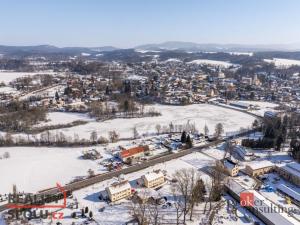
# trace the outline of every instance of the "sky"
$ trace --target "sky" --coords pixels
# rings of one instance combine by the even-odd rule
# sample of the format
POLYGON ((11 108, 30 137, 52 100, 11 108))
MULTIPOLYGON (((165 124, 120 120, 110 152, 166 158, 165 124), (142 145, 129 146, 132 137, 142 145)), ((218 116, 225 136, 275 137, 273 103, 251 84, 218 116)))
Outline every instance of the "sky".
POLYGON ((97 47, 110 45, 118 47, 127 48, 143 44, 171 41, 182 41, 202 43, 237 44, 281 44, 300 43, 300 0, 0 0, 0 45, 34 45, 47 44, 59 46, 74 46, 97 47))

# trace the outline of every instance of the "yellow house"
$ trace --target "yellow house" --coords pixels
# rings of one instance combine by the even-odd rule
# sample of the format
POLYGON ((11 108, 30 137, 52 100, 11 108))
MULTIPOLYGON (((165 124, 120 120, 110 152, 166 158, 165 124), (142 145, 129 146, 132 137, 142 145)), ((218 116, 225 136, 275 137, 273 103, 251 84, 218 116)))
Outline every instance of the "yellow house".
POLYGON ((160 171, 155 171, 146 174, 141 177, 143 179, 144 183, 144 185, 148 188, 153 188, 157 187, 161 185, 165 182, 165 178, 163 173, 160 171))
POLYGON ((278 165, 276 167, 276 172, 282 177, 292 183, 298 186, 300 186, 300 164, 295 162, 293 162, 291 163, 284 164, 278 165))
POLYGON ((236 163, 231 160, 226 158, 226 159, 221 160, 217 162, 221 168, 223 168, 227 174, 233 177, 233 176, 237 176, 239 172, 239 167, 236 163))
POLYGON ((254 161, 247 164, 245 170, 246 168, 246 173, 251 176, 257 176, 265 174, 273 171, 274 167, 274 164, 272 162, 264 160, 265 161, 254 161))
POLYGON ((114 202, 119 200, 125 198, 129 197, 131 194, 131 186, 128 181, 123 181, 121 182, 113 183, 112 185, 106 188, 107 193, 111 202, 114 202))

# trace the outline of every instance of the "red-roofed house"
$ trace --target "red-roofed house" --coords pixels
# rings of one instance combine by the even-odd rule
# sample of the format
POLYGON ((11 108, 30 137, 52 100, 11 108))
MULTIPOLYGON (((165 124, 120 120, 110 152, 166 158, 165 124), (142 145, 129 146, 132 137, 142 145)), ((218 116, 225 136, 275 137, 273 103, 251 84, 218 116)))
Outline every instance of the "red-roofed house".
POLYGON ((143 156, 144 156, 145 151, 149 150, 148 149, 148 146, 139 146, 137 147, 136 147, 128 149, 123 149, 119 154, 119 158, 123 160, 121 161, 128 163, 128 162, 132 162, 132 160, 137 159, 143 156))

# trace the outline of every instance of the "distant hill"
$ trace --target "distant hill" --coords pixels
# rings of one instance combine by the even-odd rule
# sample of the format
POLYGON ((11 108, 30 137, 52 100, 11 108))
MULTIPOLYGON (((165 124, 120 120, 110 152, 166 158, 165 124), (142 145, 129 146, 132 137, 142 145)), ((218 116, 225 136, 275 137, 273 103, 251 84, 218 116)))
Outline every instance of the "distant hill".
POLYGON ((154 51, 161 50, 180 50, 194 52, 202 52, 200 51, 209 52, 250 52, 273 51, 293 51, 300 50, 300 44, 282 45, 252 45, 230 44, 201 44, 190 42, 186 42, 170 41, 172 42, 167 42, 156 44, 149 44, 137 46, 136 45, 135 49, 144 50, 150 50, 154 51))
POLYGON ((83 57, 95 60, 106 61, 110 62, 112 61, 131 62, 145 62, 154 60, 163 61, 176 58, 185 61, 190 61, 200 59, 205 59, 227 61, 238 64, 242 64, 250 60, 256 62, 265 59, 279 58, 294 59, 300 60, 300 51, 297 52, 297 45, 249 45, 227 44, 199 44, 191 42, 179 42, 173 41, 156 44, 149 44, 137 46, 135 48, 127 49, 120 49, 112 46, 94 47, 58 47, 50 45, 26 46, 8 46, 0 45, 0 56, 15 58, 40 57, 45 57, 52 60, 65 60, 75 57, 83 57), (250 52, 254 54, 244 54, 250 52))
POLYGON ((78 55, 84 52, 84 53, 88 53, 90 54, 107 51, 113 51, 118 49, 116 48, 111 46, 97 47, 92 48, 84 47, 64 47, 60 48, 55 46, 49 45, 28 46, 6 46, 0 45, 0 54, 10 55, 19 54, 17 53, 24 54, 42 54, 40 55, 47 54, 63 54, 78 55))

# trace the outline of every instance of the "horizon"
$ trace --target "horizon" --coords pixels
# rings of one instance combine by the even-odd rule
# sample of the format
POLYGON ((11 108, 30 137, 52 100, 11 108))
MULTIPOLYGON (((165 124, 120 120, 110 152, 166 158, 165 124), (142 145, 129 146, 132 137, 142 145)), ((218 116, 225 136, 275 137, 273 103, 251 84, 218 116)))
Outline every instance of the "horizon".
POLYGON ((296 0, 264 0, 241 1, 235 0, 230 1, 220 0, 190 0, 186 1, 174 0, 143 2, 136 0, 121 1, 117 0, 104 0, 100 1, 92 0, 87 1, 55 0, 46 0, 42 2, 35 0, 20 2, 16 0, 0 0, 1 5, 0 12, 0 19, 3 24, 0 37, 0 44, 8 46, 24 46, 51 45, 59 47, 74 47, 81 46, 88 47, 111 46, 119 48, 132 48, 139 45, 168 42, 174 40, 181 42, 188 42, 208 44, 212 43, 221 44, 254 45, 282 45, 299 44, 300 32, 297 28, 300 16, 297 10, 300 6, 300 2, 296 0))
POLYGON ((269 44, 265 43, 259 44, 250 44, 244 43, 246 44, 234 43, 207 43, 205 42, 201 43, 186 41, 162 41, 164 42, 152 43, 143 43, 139 45, 132 46, 126 47, 119 47, 112 45, 107 45, 87 46, 60 46, 53 44, 44 43, 40 44, 24 45, 8 45, 0 43, 0 46, 11 47, 32 47, 45 46, 49 46, 59 48, 95 48, 112 47, 118 49, 134 49, 141 46, 152 45, 158 45, 170 43, 187 43, 201 45, 223 45, 225 46, 230 45, 234 45, 238 47, 254 47, 258 48, 271 47, 275 47, 273 48, 280 46, 284 47, 297 46, 296 48, 300 48, 300 42, 288 43, 279 43, 269 44))

